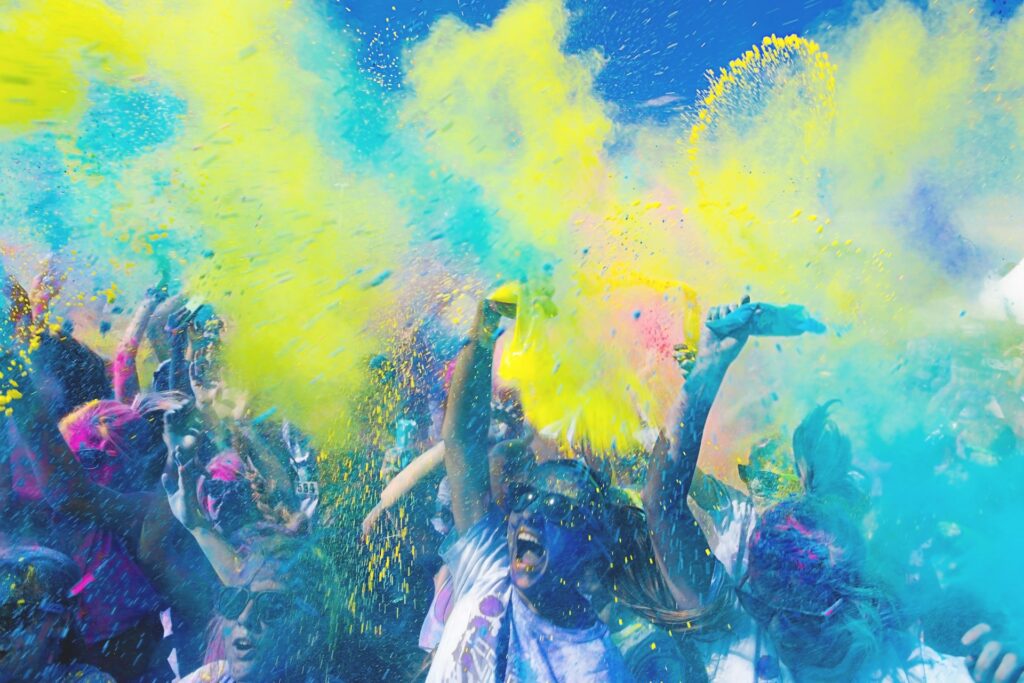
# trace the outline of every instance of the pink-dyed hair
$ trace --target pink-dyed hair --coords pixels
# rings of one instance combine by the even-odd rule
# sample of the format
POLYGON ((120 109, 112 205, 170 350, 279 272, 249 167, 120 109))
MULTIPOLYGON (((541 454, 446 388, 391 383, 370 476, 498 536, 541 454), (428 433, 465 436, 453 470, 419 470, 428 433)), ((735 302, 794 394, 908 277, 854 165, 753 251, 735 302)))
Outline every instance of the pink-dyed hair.
POLYGON ((210 479, 224 481, 234 481, 244 477, 247 467, 235 450, 226 450, 219 453, 213 458, 209 462, 206 467, 207 474, 210 479))
POLYGON ((137 401, 131 406, 112 400, 94 400, 81 405, 62 419, 59 424, 59 429, 67 445, 76 455, 83 449, 100 449, 112 456, 112 461, 96 470, 89 470, 89 476, 98 483, 109 485, 115 471, 114 463, 125 464, 117 460, 138 454, 138 447, 146 436, 150 427, 143 414, 163 407, 159 399, 137 401))

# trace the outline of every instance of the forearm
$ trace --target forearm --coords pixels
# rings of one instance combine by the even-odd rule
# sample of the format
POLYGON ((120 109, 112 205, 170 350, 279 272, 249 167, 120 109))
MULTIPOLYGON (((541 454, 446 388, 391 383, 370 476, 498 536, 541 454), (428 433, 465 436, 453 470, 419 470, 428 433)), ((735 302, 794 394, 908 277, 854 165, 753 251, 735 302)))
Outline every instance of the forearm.
POLYGON ((141 390, 137 371, 136 360, 140 342, 136 339, 122 341, 116 352, 112 370, 114 394, 117 401, 128 404, 141 390))
POLYGON ((649 465, 645 497, 658 501, 664 506, 670 502, 684 507, 693 479, 708 417, 725 375, 726 367, 714 365, 695 368, 684 384, 681 395, 679 416, 672 439, 667 448, 655 450, 649 465))
POLYGON ((136 362, 143 335, 156 306, 156 300, 148 299, 140 305, 128 326, 117 349, 113 366, 113 380, 115 397, 118 401, 127 402, 139 393, 140 387, 136 362))
POLYGON ((416 458, 391 480, 381 493, 380 502, 381 509, 388 509, 413 489, 428 474, 443 463, 446 449, 443 440, 433 446, 416 458))
POLYGON ((244 559, 224 538, 221 534, 206 526, 199 526, 189 530, 221 582, 226 586, 240 585, 243 580, 242 571, 244 564, 244 559))
POLYGON ((657 562, 680 609, 699 606, 713 574, 715 561, 703 532, 695 520, 687 503, 707 419, 725 373, 725 367, 697 367, 689 376, 682 391, 680 415, 671 445, 652 455, 643 496, 657 562))
POLYGON ((481 330, 482 326, 478 324, 476 331, 459 355, 448 399, 448 404, 442 432, 445 445, 444 459, 452 494, 452 510, 456 528, 461 534, 486 514, 486 498, 489 488, 486 454, 490 411, 490 400, 493 359, 493 339, 481 330))
POLYGON ((193 395, 189 375, 188 363, 186 359, 186 353, 188 345, 188 340, 184 331, 178 331, 173 334, 170 345, 169 385, 166 389, 181 391, 191 396, 193 395))

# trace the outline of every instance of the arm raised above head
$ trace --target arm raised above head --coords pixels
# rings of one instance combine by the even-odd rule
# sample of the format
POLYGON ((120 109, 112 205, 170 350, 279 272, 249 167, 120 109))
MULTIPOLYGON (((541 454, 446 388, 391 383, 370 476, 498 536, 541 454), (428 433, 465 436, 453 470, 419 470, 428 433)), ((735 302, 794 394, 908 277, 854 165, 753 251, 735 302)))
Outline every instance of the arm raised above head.
POLYGON ((444 459, 452 495, 452 511, 456 529, 462 534, 485 516, 489 502, 489 471, 487 459, 494 347, 501 315, 497 305, 489 301, 480 303, 469 340, 458 356, 449 394, 442 432, 445 445, 444 459))
POLYGON ((166 297, 166 290, 157 287, 150 290, 139 304, 117 348, 112 370, 115 399, 124 403, 130 403, 141 390, 137 369, 137 357, 144 334, 157 307, 166 297))
POLYGON ((686 364, 686 376, 680 397, 676 423, 668 441, 661 440, 652 454, 643 496, 657 561, 679 607, 689 608, 698 607, 714 573, 716 560, 711 552, 704 534, 687 504, 708 417, 728 370, 752 334, 770 336, 794 336, 807 332, 820 333, 824 328, 800 307, 781 308, 762 304, 752 304, 746 296, 739 305, 720 306, 710 309, 704 323, 698 348, 686 364))

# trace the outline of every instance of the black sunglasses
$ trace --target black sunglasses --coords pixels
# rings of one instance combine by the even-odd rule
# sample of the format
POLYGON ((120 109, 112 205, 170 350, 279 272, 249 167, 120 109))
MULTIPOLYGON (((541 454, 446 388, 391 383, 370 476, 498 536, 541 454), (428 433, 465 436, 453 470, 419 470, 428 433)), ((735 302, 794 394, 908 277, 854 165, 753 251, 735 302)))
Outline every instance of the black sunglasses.
POLYGON ((114 457, 106 451, 101 449, 89 448, 81 448, 76 453, 77 458, 83 469, 90 470, 94 470, 99 468, 109 459, 114 457))
POLYGON ((749 578, 749 574, 746 574, 735 589, 736 594, 742 608, 757 622, 766 624, 779 614, 799 615, 816 619, 827 619, 833 616, 846 599, 840 597, 824 610, 817 611, 805 610, 793 607, 779 605, 763 600, 744 588, 749 578))
POLYGON ((513 482, 509 488, 509 506, 512 512, 522 512, 530 508, 538 509, 545 517, 561 525, 571 526, 586 520, 591 517, 589 511, 567 496, 553 492, 539 490, 527 484, 520 482, 513 482))
POLYGON ((216 608, 217 613, 228 620, 237 620, 251 601, 253 605, 253 618, 261 624, 268 625, 280 621, 294 606, 295 602, 289 595, 281 591, 264 591, 254 592, 245 587, 224 587, 221 591, 217 601, 216 608))

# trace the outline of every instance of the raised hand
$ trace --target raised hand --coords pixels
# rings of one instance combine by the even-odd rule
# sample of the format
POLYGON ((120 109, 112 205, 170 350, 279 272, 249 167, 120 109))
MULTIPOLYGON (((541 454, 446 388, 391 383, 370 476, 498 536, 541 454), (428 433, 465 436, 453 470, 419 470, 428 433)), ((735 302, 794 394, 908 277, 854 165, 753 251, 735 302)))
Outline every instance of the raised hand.
POLYGON ((744 296, 739 304, 713 306, 708 311, 694 360, 696 365, 727 368, 738 356, 750 335, 750 330, 758 313, 758 309, 740 308, 750 302, 750 296, 744 296), (732 323, 727 325, 721 323, 732 323))
POLYGON ((196 460, 192 459, 185 463, 181 462, 182 447, 176 447, 174 454, 174 459, 177 466, 174 473, 163 473, 162 482, 172 514, 189 531, 210 525, 204 515, 198 499, 197 486, 200 469, 196 460))

